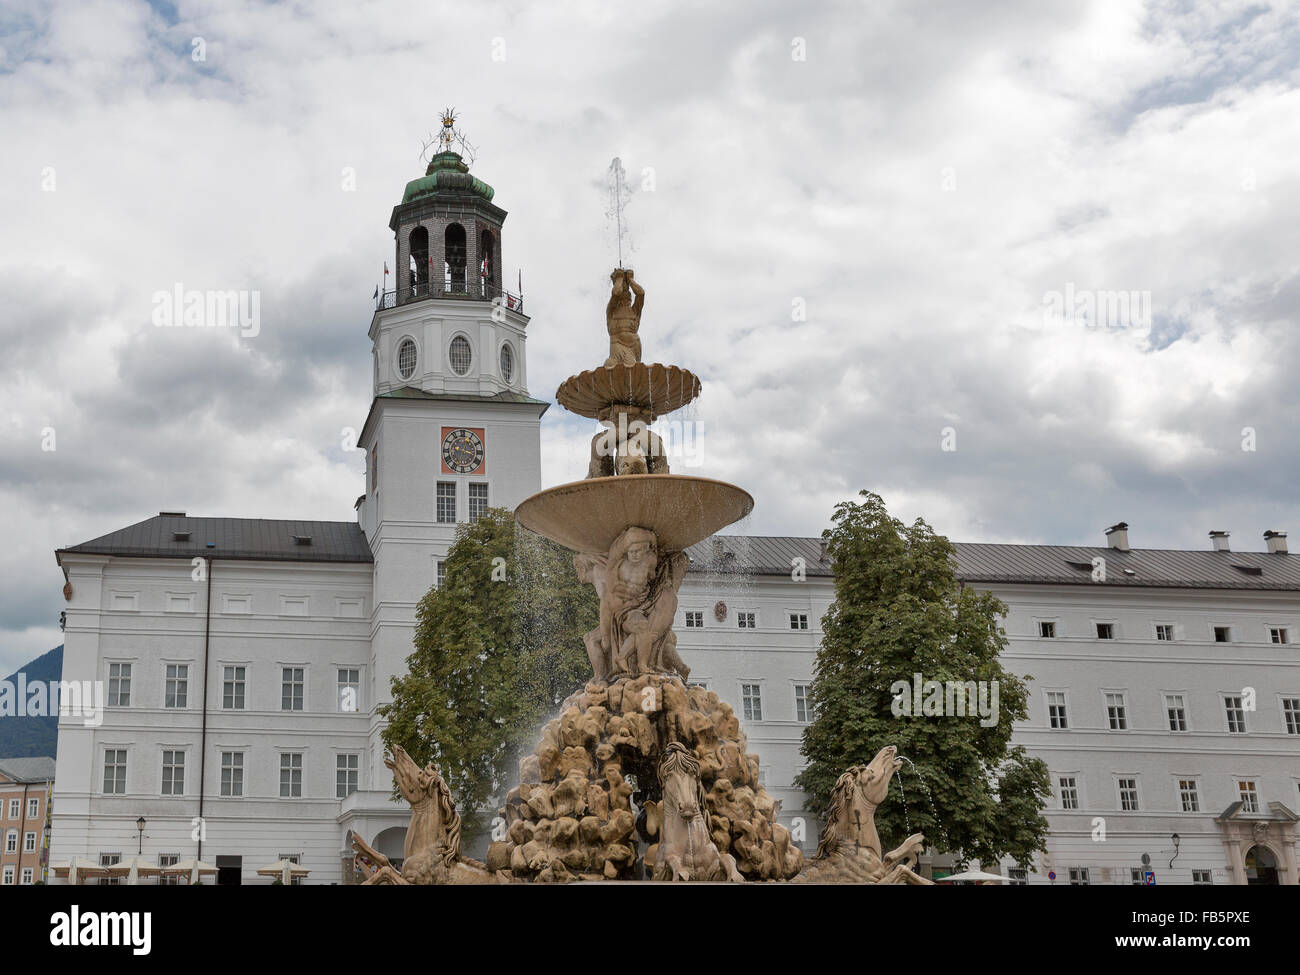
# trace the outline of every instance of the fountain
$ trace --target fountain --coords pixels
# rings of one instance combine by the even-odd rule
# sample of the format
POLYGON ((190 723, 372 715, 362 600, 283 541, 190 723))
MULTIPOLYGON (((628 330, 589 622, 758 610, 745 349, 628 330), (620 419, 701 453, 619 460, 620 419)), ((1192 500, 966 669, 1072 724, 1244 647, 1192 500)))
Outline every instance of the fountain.
POLYGON ((758 782, 759 756, 750 753, 738 716, 716 693, 688 683, 690 670, 679 654, 673 629, 679 588, 690 560, 683 550, 749 514, 754 499, 738 486, 706 478, 671 473, 662 442, 648 427, 653 421, 690 403, 700 392, 700 380, 683 368, 642 362, 639 328, 645 293, 631 269, 615 268, 606 315, 610 354, 602 365, 569 378, 558 388, 557 401, 569 411, 600 421, 585 479, 544 490, 517 506, 518 523, 573 550, 578 578, 596 588, 600 605, 599 625, 584 636, 593 678, 561 704, 558 716, 545 726, 536 749, 520 761, 518 784, 507 793, 485 865, 461 856, 454 806, 432 764, 421 772, 401 752, 389 764, 414 811, 401 873, 362 841, 355 847, 372 868, 367 883, 563 882, 573 880, 676 880, 928 883, 912 871, 923 842, 919 833, 885 856, 871 818, 899 763, 892 746, 841 776, 817 859, 805 868, 804 855, 778 820, 779 805, 758 782))

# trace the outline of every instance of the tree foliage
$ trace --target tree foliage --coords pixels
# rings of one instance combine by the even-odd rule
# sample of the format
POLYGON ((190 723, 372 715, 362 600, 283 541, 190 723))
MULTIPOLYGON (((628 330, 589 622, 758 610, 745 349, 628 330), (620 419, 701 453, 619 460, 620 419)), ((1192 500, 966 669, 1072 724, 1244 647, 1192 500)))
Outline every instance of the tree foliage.
POLYGON ((832 517, 833 527, 823 533, 835 571, 835 598, 822 622, 823 636, 810 692, 815 717, 803 734, 803 752, 809 763, 796 783, 810 795, 814 810, 825 810, 835 781, 848 766, 869 761, 881 747, 892 743, 916 768, 904 763, 891 786, 890 799, 876 812, 876 824, 885 842, 900 842, 909 832, 924 831, 928 843, 945 852, 991 864, 1007 855, 1026 865, 1035 850, 1044 850, 1047 823, 1040 813, 1050 788, 1046 764, 1011 744, 1012 722, 1026 718, 1027 683, 1002 667, 999 657, 1007 642, 1000 624, 1007 607, 989 593, 962 586, 956 577, 953 546, 921 519, 909 526, 890 516, 881 497, 862 490, 861 500, 839 503, 832 517), (978 716, 894 716, 892 684, 901 680, 911 685, 918 672, 925 681, 998 681, 999 711, 997 723, 984 728, 978 716))
POLYGON ((541 725, 591 673, 581 635, 597 625, 599 609, 594 590, 578 581, 570 551, 516 526, 512 512, 490 508, 477 521, 460 524, 445 562, 443 586, 431 588, 418 605, 414 649, 407 661, 408 673, 392 681, 393 702, 378 709, 388 723, 382 734, 386 746, 401 745, 419 765, 434 760, 451 790, 468 831, 478 829, 493 797, 513 781, 519 756, 532 748, 541 725))

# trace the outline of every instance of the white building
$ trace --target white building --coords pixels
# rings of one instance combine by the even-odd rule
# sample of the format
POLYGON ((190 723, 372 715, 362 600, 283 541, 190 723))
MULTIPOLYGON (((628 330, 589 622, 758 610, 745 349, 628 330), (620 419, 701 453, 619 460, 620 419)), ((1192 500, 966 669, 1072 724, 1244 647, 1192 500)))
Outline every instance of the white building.
MULTIPOLYGON (((491 505, 511 508, 540 488, 540 419, 548 403, 528 396, 523 300, 500 289, 502 211, 455 154, 442 153, 410 184, 391 218, 402 287, 383 296, 371 322, 375 397, 359 437, 369 468, 355 523, 199 518, 168 512, 57 553, 68 599, 63 679, 104 682, 109 708, 97 728, 74 716, 60 720, 51 862, 82 856, 103 862, 140 852, 163 862, 197 855, 221 868, 220 883, 251 880, 257 867, 286 856, 311 868, 310 884, 350 881, 348 832, 355 830, 382 852, 400 858, 408 810, 392 800, 376 709, 411 651, 416 601, 434 584, 457 524, 491 505)), ((1051 855, 1028 879, 1127 883, 1146 853, 1157 882, 1243 882, 1248 870, 1297 883, 1295 808, 1300 808, 1300 558, 1286 554, 1284 536, 1269 537, 1269 553, 1229 553, 1224 535, 1210 552, 1130 551, 1118 525, 1103 548, 958 544, 959 576, 1008 602, 1009 668, 1034 675, 1030 714, 1015 736, 1052 771, 1051 855), (1104 582, 1093 581, 1093 559, 1101 556, 1110 568, 1104 582), (1093 841, 1098 817, 1105 820, 1105 842, 1093 841)), ((831 568, 817 539, 726 537, 700 543, 680 598, 679 645, 693 675, 738 708, 767 789, 783 802, 782 820, 805 819, 807 853, 815 848, 818 814, 793 787, 822 617, 833 597, 831 568)))
MULTIPOLYGON (((1297 884, 1297 817, 1300 789, 1300 558, 1286 551, 1285 534, 1268 532, 1265 552, 1231 552, 1226 533, 1214 532, 1208 551, 1130 550, 1126 524, 1109 529, 1104 547, 956 544, 959 577, 965 584, 991 591, 1008 605, 1006 668, 1031 677, 1028 719, 1016 725, 1012 740, 1046 762, 1052 778, 1048 850, 1025 879, 1035 882, 1110 883, 1176 883, 1242 883, 1269 880, 1297 884)), ((681 590, 680 646, 697 676, 741 711, 751 747, 759 752, 767 788, 783 802, 783 817, 818 818, 791 783, 804 765, 799 749, 802 727, 812 718, 804 697, 812 678, 821 617, 833 598, 833 579, 817 538, 715 538, 692 549, 695 571, 681 590), (792 578, 795 564, 805 569, 805 582, 792 578)))

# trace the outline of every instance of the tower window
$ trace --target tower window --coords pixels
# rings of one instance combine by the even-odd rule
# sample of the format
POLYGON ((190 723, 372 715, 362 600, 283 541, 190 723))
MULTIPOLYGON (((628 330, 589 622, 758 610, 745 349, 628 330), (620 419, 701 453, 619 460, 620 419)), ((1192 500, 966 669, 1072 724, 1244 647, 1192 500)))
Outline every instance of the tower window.
POLYGON ((452 371, 459 376, 464 376, 469 372, 472 362, 472 351, 468 340, 462 335, 456 335, 450 344, 449 353, 449 358, 452 371))
POLYGON ((414 375, 417 359, 417 351, 414 341, 409 338, 404 338, 399 345, 397 360, 399 374, 402 380, 408 380, 414 375))
POLYGON ((500 369, 502 381, 508 384, 512 382, 514 370, 514 358, 512 348, 507 344, 502 346, 500 354, 500 369))

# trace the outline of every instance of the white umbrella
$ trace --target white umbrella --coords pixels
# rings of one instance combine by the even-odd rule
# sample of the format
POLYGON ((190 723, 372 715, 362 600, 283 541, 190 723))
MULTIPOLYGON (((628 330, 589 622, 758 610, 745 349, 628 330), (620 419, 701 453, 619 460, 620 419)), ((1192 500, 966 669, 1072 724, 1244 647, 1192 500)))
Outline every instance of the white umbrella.
POLYGON ((186 874, 190 875, 190 884, 194 885, 199 882, 201 874, 214 874, 218 872, 215 866, 200 860, 189 858, 167 867, 162 868, 160 872, 165 875, 177 875, 186 874))
POLYGON ((106 872, 111 876, 127 876, 127 885, 138 885, 141 876, 155 876, 161 871, 154 863, 140 856, 136 855, 109 867, 106 872))
POLYGON ((1010 878, 997 874, 993 874, 981 871, 967 871, 962 873, 947 876, 937 879, 940 883, 949 881, 958 882, 964 881, 983 882, 1008 882, 1010 878))
POLYGON ((90 875, 103 874, 106 870, 98 864, 84 857, 77 856, 72 858, 69 864, 62 866, 55 866, 53 870, 56 877, 62 875, 66 876, 70 885, 77 885, 84 875, 90 875))
POLYGON ((284 885, 290 885, 292 877, 297 876, 306 877, 311 870, 284 858, 255 871, 258 875, 269 876, 279 876, 284 885))

